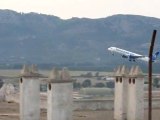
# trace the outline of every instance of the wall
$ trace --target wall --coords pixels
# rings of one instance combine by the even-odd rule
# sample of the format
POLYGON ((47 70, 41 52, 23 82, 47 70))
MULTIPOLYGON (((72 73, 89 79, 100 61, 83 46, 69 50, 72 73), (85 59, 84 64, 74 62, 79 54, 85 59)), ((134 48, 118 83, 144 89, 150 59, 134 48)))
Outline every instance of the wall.
MULTIPOLYGON (((73 105, 74 110, 113 110, 114 108, 114 103, 113 99, 109 99, 107 100, 74 100, 74 107, 73 105)), ((153 109, 156 108, 154 109, 160 108, 160 98, 154 98, 153 101, 153 105, 152 103, 153 109)), ((145 100, 144 105, 146 110, 148 106, 148 101, 147 99, 143 99, 145 100)))

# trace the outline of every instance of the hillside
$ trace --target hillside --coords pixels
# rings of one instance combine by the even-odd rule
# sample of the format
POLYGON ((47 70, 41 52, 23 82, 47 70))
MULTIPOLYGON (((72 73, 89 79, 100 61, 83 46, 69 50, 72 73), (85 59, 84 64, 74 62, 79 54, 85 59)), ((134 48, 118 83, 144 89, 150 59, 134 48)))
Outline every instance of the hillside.
MULTIPOLYGON (((97 19, 79 18, 75 18, 64 20, 59 18, 55 16, 43 15, 45 14, 30 13, 26 14, 8 10, 0 10, 0 64, 30 63, 45 64, 51 63, 59 65, 82 66, 108 66, 110 69, 112 65, 123 64, 129 64, 128 60, 124 61, 119 57, 112 57, 111 55, 106 49, 111 46, 114 46, 126 49, 135 52, 142 54, 148 54, 148 50, 152 34, 153 29, 160 30, 160 19, 142 16, 132 15, 118 15, 110 16, 105 18, 97 19)), ((160 38, 159 33, 157 34, 155 50, 160 49, 159 38, 160 38)))

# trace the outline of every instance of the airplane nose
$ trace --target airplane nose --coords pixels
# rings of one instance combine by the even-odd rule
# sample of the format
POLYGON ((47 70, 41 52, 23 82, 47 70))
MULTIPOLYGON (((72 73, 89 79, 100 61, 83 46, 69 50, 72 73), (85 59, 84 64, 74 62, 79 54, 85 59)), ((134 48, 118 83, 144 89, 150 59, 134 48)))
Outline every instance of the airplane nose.
POLYGON ((111 51, 111 48, 108 48, 109 51, 111 51))

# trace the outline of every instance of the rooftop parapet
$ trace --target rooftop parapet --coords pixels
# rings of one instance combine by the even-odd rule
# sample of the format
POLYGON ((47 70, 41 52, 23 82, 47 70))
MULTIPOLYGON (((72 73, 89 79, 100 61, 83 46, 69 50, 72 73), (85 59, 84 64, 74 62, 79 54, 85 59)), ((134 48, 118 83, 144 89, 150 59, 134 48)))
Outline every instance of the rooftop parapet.
POLYGON ((133 74, 135 70, 135 66, 132 66, 129 72, 129 76, 133 76, 133 74))
POLYGON ((53 83, 55 81, 60 81, 60 76, 59 72, 57 68, 53 68, 53 69, 50 74, 49 78, 49 82, 53 83))
POLYGON ((131 77, 144 77, 144 75, 140 67, 138 66, 132 66, 130 70, 129 75, 131 77))
POLYGON ((121 76, 128 76, 129 72, 129 71, 125 65, 123 65, 120 72, 121 76))
POLYGON ((60 74, 59 73, 58 69, 54 68, 51 73, 48 81, 50 83, 60 83, 71 82, 71 80, 72 82, 71 77, 69 73, 69 70, 67 68, 63 68, 60 74))
POLYGON ((39 77, 42 75, 38 73, 38 70, 35 65, 30 66, 24 65, 22 71, 21 69, 20 76, 23 77, 39 77))
POLYGON ((135 69, 134 73, 132 74, 138 77, 143 77, 144 76, 143 72, 139 66, 136 66, 135 69))
POLYGON ((22 75, 29 75, 30 73, 29 66, 25 65, 24 64, 23 68, 20 73, 22 75))
POLYGON ((118 66, 118 67, 115 72, 114 76, 116 77, 123 76, 125 77, 126 75, 127 77, 129 72, 126 66, 124 65, 122 66, 118 66))
POLYGON ((117 66, 119 67, 115 70, 114 76, 122 76, 120 74, 121 70, 121 66, 117 66))
POLYGON ((62 70, 61 75, 61 79, 65 81, 70 81, 71 79, 71 77, 69 71, 65 66, 62 70))
POLYGON ((38 73, 38 69, 36 65, 34 64, 32 64, 30 70, 31 68, 31 73, 38 73))

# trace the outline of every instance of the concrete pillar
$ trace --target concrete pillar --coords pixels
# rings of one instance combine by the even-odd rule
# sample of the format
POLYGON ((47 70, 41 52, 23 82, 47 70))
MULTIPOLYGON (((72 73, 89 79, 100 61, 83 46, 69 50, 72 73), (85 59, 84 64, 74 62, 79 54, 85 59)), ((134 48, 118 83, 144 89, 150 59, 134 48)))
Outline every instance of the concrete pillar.
POLYGON ((124 66, 120 67, 119 66, 115 74, 115 79, 116 77, 115 84, 115 90, 114 105, 114 120, 126 120, 127 116, 127 105, 126 107, 127 103, 126 105, 127 101, 127 88, 128 90, 127 83, 127 79, 128 71, 126 67, 124 66))
POLYGON ((21 71, 20 86, 20 120, 40 120, 40 80, 38 79, 39 75, 36 70, 35 72, 32 66, 32 68, 27 67, 29 66, 24 66, 23 70, 21 71))
POLYGON ((73 84, 71 80, 71 78, 67 69, 63 69, 60 75, 57 69, 54 69, 51 74, 50 77, 48 85, 48 95, 47 112, 47 120, 72 120, 72 115, 73 107, 72 109, 73 103, 73 95, 72 97, 73 91, 73 84))
POLYGON ((140 68, 138 67, 140 66, 132 66, 132 67, 129 74, 128 87, 128 105, 127 120, 144 120, 144 77, 142 72, 140 68))

